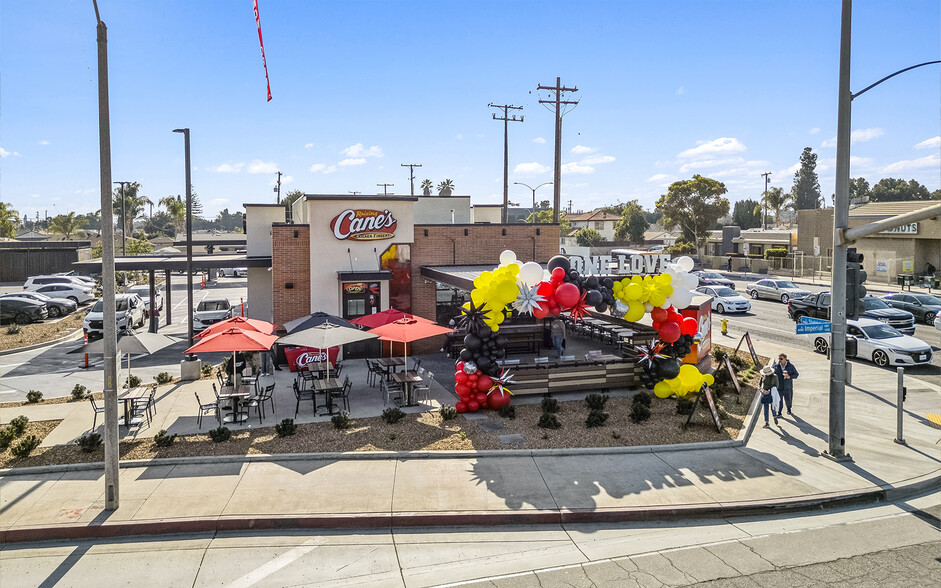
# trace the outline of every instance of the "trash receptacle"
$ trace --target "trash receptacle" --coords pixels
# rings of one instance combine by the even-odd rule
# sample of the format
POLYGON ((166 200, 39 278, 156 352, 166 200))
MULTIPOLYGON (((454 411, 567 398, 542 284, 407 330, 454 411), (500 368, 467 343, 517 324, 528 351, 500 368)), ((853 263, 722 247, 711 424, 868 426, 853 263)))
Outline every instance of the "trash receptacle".
POLYGON ((908 286, 909 288, 913 284, 914 278, 913 274, 897 274, 898 285, 904 287, 908 286))

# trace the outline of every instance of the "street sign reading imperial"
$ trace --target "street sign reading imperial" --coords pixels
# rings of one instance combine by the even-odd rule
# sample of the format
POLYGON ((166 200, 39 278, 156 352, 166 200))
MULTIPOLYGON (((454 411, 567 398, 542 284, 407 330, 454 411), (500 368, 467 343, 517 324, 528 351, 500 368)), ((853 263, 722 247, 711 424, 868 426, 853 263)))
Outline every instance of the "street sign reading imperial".
POLYGON ((381 211, 361 209, 347 209, 339 214, 331 221, 330 226, 336 238, 340 240, 347 240, 364 241, 388 239, 394 238, 397 221, 389 210, 381 211))

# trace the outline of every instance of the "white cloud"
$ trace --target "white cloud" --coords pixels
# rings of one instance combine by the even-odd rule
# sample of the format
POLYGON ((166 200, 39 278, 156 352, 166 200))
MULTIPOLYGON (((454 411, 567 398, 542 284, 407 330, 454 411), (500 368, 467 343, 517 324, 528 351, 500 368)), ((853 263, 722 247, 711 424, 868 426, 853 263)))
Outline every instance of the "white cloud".
POLYGON ((265 162, 258 160, 253 160, 248 166, 247 173, 252 174, 273 174, 278 172, 278 165, 273 162, 265 162))
POLYGON ((941 164, 941 154, 935 153, 924 157, 911 160, 901 160, 884 167, 881 171, 884 173, 892 173, 910 170, 932 168, 938 168, 941 164))
POLYGON ((935 136, 935 137, 928 139, 917 144, 913 148, 917 149, 938 148, 941 147, 941 136, 935 136))
POLYGON ((366 159, 362 158, 348 158, 341 161, 336 164, 338 167, 342 167, 355 166, 362 165, 366 163, 366 159))
MULTIPOLYGON (((281 178, 281 184, 284 185, 293 182, 294 179, 293 176, 287 175, 283 175, 281 178)), ((277 179, 269 181, 269 185, 274 187, 277 186, 277 179)))
POLYGON ((599 149, 581 145, 577 145, 570 150, 572 154, 587 154, 596 152, 599 149))
POLYGON ((668 174, 655 174, 647 179, 646 182, 673 181, 676 177, 668 174))
POLYGON ((541 144, 545 144, 546 143, 546 139, 542 137, 537 137, 532 140, 533 143, 541 144))
POLYGON ((850 164, 854 166, 858 166, 863 167, 871 165, 873 163, 873 159, 868 157, 854 156, 850 156, 850 164))
POLYGON ((583 159, 580 163, 588 165, 595 165, 613 162, 617 159, 613 156, 603 155, 593 155, 583 159))
POLYGON ((687 163, 680 167, 680 172, 685 173, 693 170, 724 166, 732 164, 742 163, 745 159, 738 157, 733 158, 715 159, 696 161, 687 163))
POLYGON ((350 158, 373 157, 383 157, 383 153, 381 148, 377 146, 371 146, 366 149, 362 143, 358 143, 342 150, 341 153, 348 156, 350 158))
POLYGON ((216 205, 225 204, 229 202, 229 199, 223 198, 215 198, 217 199, 213 199, 208 203, 211 205, 216 205))
POLYGON ((304 149, 309 149, 313 147, 315 143, 311 142, 310 143, 306 143, 304 147, 306 148, 304 149))
POLYGON ((514 168, 513 173, 517 175, 527 176, 543 174, 549 172, 550 168, 537 162, 529 162, 527 163, 523 163, 517 164, 514 168))
POLYGON ((50 142, 46 140, 41 140, 37 142, 39 143, 37 144, 45 146, 46 145, 50 145, 50 142))
POLYGON ((564 174, 589 174, 594 173, 595 169, 589 165, 585 165, 580 162, 571 162, 562 165, 561 172, 564 174))
POLYGON ((333 173, 337 171, 337 167, 334 165, 330 165, 323 170, 323 174, 329 174, 333 173))
POLYGON ((455 136, 455 140, 463 140, 463 135, 459 133, 455 136))
POLYGON ((833 137, 827 140, 826 140, 821 143, 821 147, 827 148, 831 147, 835 147, 837 142, 837 137, 833 137))
POLYGON ((783 170, 778 171, 775 175, 780 178, 792 178, 797 171, 800 167, 800 163, 798 162, 783 170))
POLYGON ((726 137, 722 137, 711 141, 699 141, 697 147, 686 150, 677 155, 680 158, 698 158, 718 153, 720 154, 737 153, 745 151, 746 147, 735 138, 726 137))
POLYGON ((678 95, 682 95, 685 93, 685 89, 684 86, 680 86, 676 91, 675 94, 678 95))
POLYGON ((0 148, 0 158, 4 158, 10 155, 19 156, 21 155, 17 152, 11 152, 7 151, 1 147, 0 148))
POLYGON ((245 165, 244 163, 239 163, 231 164, 225 163, 227 164, 221 164, 217 166, 209 166, 206 171, 217 173, 239 173, 245 165))
POLYGON ((818 127, 813 127, 815 128, 811 128, 808 132, 810 134, 817 134, 822 130, 818 127))
MULTIPOLYGON (((866 129, 857 129, 851 132, 851 144, 870 141, 883 135, 884 131, 880 128, 870 128, 866 129)), ((822 142, 821 147, 836 147, 837 141, 837 137, 833 137, 822 142)))
POLYGON ((74 194, 79 195, 86 195, 95 193, 99 192, 99 188, 89 188, 87 189, 78 189, 74 191, 74 194))
POLYGON ((310 172, 318 172, 323 171, 326 167, 326 165, 321 163, 316 163, 318 164, 313 164, 309 169, 310 172))

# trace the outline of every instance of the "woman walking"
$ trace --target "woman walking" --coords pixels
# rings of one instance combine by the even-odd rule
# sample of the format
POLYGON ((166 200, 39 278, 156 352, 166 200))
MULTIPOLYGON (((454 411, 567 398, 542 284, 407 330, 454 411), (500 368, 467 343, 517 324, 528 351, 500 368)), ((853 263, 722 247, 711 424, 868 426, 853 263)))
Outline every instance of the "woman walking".
MULTIPOLYGON (((769 408, 773 401, 772 390, 777 391, 778 381, 773 368, 770 366, 765 366, 760 372, 762 377, 760 386, 761 390, 761 402, 763 410, 764 421, 764 427, 769 427, 769 408)), ((776 413, 774 416, 775 424, 779 423, 776 413)))

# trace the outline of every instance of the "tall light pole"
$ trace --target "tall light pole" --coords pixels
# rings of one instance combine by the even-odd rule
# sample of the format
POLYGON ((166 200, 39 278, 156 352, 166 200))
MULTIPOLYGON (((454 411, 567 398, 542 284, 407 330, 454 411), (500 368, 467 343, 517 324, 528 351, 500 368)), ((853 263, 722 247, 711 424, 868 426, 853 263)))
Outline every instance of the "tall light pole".
POLYGON ((770 175, 772 175, 772 172, 766 172, 761 174, 764 178, 765 182, 765 186, 763 196, 763 210, 762 229, 767 229, 767 199, 769 179, 770 175))
POLYGON ((122 256, 126 257, 126 228, 127 224, 126 217, 126 209, 125 186, 129 181, 113 181, 112 184, 119 184, 121 187, 122 209, 121 220, 122 218, 122 256))
POLYGON ((186 243, 187 293, 188 335, 189 348, 193 345, 194 334, 193 321, 193 274, 192 235, 192 197, 191 174, 190 141, 190 128, 173 129, 173 133, 182 133, 184 137, 185 169, 186 199, 186 243))
POLYGON ((519 182, 514 182, 515 185, 520 185, 524 186, 528 188, 532 191, 532 209, 531 213, 532 223, 535 223, 535 201, 536 203, 535 193, 537 189, 545 185, 550 185, 554 183, 550 180, 549 182, 545 182, 539 185, 534 188, 525 183, 519 182))

